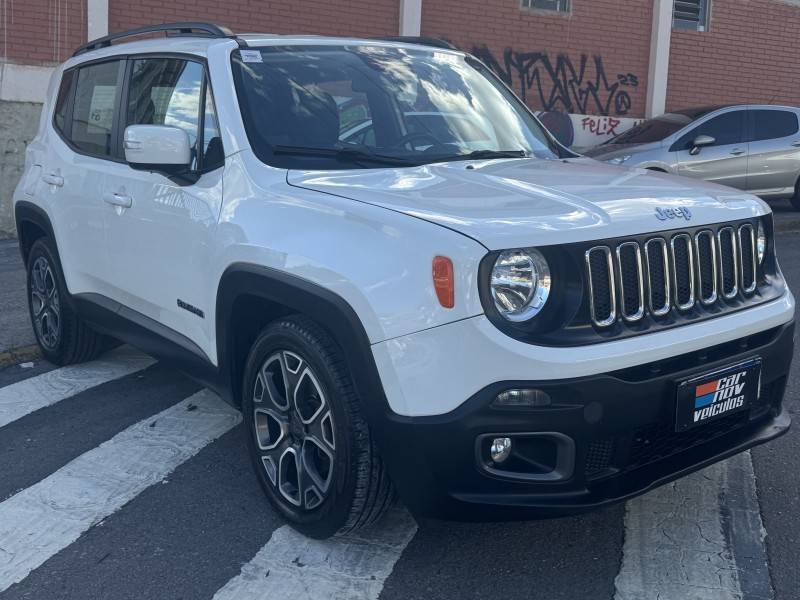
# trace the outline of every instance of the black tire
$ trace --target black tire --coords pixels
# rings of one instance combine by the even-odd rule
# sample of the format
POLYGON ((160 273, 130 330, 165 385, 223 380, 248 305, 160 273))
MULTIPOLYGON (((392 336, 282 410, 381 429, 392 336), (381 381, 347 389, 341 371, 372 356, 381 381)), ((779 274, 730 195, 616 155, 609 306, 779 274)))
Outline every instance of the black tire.
POLYGON ((296 529, 309 537, 321 539, 344 534, 375 522, 393 503, 395 494, 364 417, 342 351, 321 326, 305 316, 291 316, 268 325, 259 335, 250 351, 244 373, 242 406, 248 448, 257 477, 272 505, 296 529), (305 425, 303 414, 309 418, 310 424, 305 425))
POLYGON ((791 204, 794 209, 800 211, 800 180, 799 178, 797 183, 796 183, 794 196, 790 200, 791 204))
POLYGON ((74 311, 69 297, 55 245, 49 238, 45 237, 35 241, 30 250, 27 263, 27 291, 30 318, 38 344, 45 359, 60 366, 84 362, 93 359, 108 347, 108 339, 88 327, 74 311), (46 302, 41 301, 44 294, 46 302))

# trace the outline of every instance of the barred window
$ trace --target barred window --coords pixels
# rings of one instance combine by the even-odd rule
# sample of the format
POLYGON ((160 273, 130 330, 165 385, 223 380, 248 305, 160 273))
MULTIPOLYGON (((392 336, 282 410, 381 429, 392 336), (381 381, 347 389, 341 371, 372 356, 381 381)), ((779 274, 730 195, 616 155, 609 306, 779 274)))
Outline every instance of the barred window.
POLYGON ((687 29, 699 31, 706 31, 708 26, 710 7, 710 0, 675 0, 673 10, 673 27, 680 29, 687 29))
POLYGON ((558 12, 570 12, 570 0, 520 0, 522 9, 534 9, 558 12))

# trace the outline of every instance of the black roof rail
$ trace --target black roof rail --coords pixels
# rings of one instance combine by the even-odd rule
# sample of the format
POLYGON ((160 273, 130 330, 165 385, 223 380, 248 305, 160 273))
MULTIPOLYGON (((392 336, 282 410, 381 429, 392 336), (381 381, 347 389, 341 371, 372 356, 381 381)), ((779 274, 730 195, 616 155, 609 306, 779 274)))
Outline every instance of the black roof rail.
POLYGON ((420 36, 391 36, 389 37, 385 37, 375 38, 376 40, 381 41, 397 42, 415 44, 453 50, 460 50, 450 42, 444 39, 420 36))
POLYGON ((216 24, 197 22, 174 22, 142 27, 108 35, 88 42, 80 46, 73 52, 74 57, 86 52, 111 46, 114 41, 130 37, 160 32, 164 32, 168 35, 205 37, 216 38, 227 38, 236 40, 240 46, 245 46, 244 42, 236 36, 230 29, 216 24))

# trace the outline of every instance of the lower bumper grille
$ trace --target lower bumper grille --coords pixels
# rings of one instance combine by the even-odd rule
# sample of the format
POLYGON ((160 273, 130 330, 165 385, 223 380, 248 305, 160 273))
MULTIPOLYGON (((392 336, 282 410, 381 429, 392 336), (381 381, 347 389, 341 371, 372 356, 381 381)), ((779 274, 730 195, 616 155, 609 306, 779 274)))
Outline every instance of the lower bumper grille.
POLYGON ((595 440, 589 443, 584 466, 584 475, 587 480, 599 479, 606 475, 633 470, 703 445, 745 427, 751 422, 762 417, 769 411, 775 397, 780 396, 785 382, 785 377, 765 387, 758 401, 751 406, 750 410, 740 412, 696 428, 676 433, 673 419, 667 419, 639 428, 632 434, 595 440))

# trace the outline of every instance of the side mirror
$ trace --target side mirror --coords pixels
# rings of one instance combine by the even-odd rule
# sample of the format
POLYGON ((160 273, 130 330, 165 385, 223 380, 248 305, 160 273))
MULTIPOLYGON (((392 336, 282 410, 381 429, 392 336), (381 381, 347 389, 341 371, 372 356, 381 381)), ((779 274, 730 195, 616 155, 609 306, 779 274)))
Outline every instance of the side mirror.
POLYGON ((188 134, 183 130, 177 127, 162 125, 132 125, 125 128, 123 144, 126 160, 133 169, 151 170, 171 174, 184 171, 188 168, 191 161, 191 148, 188 134))
POLYGON ((694 156, 700 153, 700 151, 703 147, 712 145, 716 143, 716 141, 714 137, 706 135, 700 135, 693 139, 692 146, 690 151, 690 155, 694 156))

